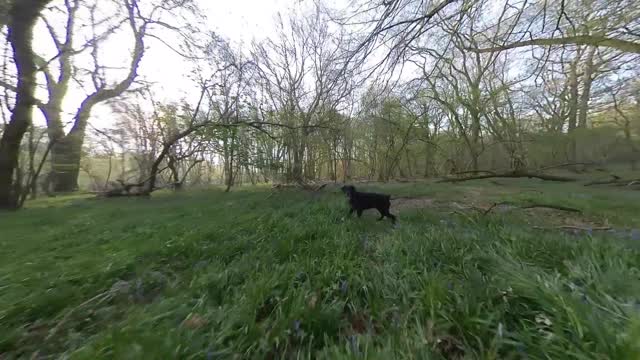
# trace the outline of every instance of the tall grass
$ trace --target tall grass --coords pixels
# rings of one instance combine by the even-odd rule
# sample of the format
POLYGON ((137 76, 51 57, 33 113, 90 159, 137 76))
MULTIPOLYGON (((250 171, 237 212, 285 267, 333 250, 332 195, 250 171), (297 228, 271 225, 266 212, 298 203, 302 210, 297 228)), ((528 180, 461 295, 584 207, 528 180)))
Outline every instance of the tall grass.
MULTIPOLYGON (((360 219, 345 219, 345 200, 330 190, 320 197, 290 190, 271 194, 265 189, 248 188, 228 195, 217 190, 158 196, 151 199, 81 200, 35 203, 20 213, 3 214, 0 223, 0 358, 61 355, 77 358, 191 358, 230 359, 243 358, 410 359, 467 358, 640 359, 640 253, 633 242, 608 235, 571 235, 556 231, 540 231, 528 226, 519 212, 482 216, 475 213, 453 213, 437 208, 401 210, 397 229, 367 213, 360 219)), ((512 184, 514 191, 498 190, 488 183, 455 186, 386 185, 395 194, 432 196, 441 201, 463 201, 466 193, 475 193, 474 201, 525 200, 564 201, 572 197, 565 187, 537 187, 542 193, 525 199, 519 183, 512 184)), ((574 193, 592 190, 591 197, 573 197, 573 206, 586 207, 588 214, 617 213, 616 222, 633 225, 640 206, 633 195, 612 191, 608 200, 597 190, 574 189, 574 193)))

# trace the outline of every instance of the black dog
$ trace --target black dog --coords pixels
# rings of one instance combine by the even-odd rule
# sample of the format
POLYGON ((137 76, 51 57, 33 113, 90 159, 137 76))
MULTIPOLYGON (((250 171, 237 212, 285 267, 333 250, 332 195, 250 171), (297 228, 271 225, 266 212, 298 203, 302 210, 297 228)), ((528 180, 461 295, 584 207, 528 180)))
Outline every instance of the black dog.
POLYGON ((391 219, 392 223, 396 224, 396 217, 389 212, 390 204, 390 195, 374 193, 360 192, 356 191, 355 187, 350 185, 344 185, 341 189, 347 196, 349 200, 350 208, 349 216, 351 216, 355 210, 359 218, 364 210, 375 208, 380 212, 381 216, 378 221, 382 220, 385 216, 391 219))

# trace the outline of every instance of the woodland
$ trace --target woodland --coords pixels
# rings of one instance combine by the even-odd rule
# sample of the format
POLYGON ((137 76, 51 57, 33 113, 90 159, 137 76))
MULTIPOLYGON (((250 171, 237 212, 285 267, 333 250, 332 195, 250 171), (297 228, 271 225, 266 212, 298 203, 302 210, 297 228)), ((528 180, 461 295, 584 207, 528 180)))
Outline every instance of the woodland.
POLYGON ((373 1, 336 10, 321 3, 308 3, 274 18, 274 36, 242 45, 206 29, 196 2, 178 1, 139 4, 135 1, 92 2, 79 0, 62 2, 24 1, 6 4, 8 11, 3 18, 6 37, 2 83, 3 122, 0 150, 0 202, 3 208, 19 208, 28 197, 77 191, 148 194, 159 188, 224 184, 227 190, 241 184, 366 180, 383 181, 497 173, 522 175, 564 165, 577 171, 612 163, 636 171, 639 157, 640 101, 638 76, 638 6, 635 1, 542 1, 538 2, 444 1, 373 1), (188 97, 158 101, 153 82, 139 75, 150 46, 167 46, 182 57, 192 83, 188 97), (120 54, 122 66, 105 64, 103 47, 113 38, 128 42, 131 51, 120 54), (106 127, 92 126, 91 113, 98 106, 108 106, 112 123, 106 127), (35 27, 48 33, 49 53, 38 54, 32 43, 35 27), (34 111, 45 120, 43 125, 33 125, 34 111), (73 103, 70 109, 63 108, 65 101, 73 103))
MULTIPOLYGON (((0 359, 300 359, 640 359, 640 0, 288 0, 270 21, 271 29, 248 40, 216 26, 226 17, 204 0, 0 0, 0 349, 0 359), (344 186, 385 195, 393 216, 375 222, 375 209, 351 216, 344 186)), ((243 12, 257 11, 258 2, 236 0, 243 12)))

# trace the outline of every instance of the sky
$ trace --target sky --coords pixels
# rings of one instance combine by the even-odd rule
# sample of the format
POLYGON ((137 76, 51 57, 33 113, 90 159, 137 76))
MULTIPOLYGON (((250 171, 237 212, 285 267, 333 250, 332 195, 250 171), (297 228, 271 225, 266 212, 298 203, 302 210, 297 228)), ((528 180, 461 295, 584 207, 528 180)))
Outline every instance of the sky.
MULTIPOLYGON (((308 0, 196 0, 207 19, 208 28, 237 44, 241 43, 250 44, 252 40, 262 40, 274 34, 274 19, 278 12, 284 13, 308 0)), ((143 59, 139 73, 145 80, 153 82, 156 100, 177 100, 197 96, 197 91, 192 91, 196 86, 188 77, 190 70, 184 59, 159 42, 149 38, 147 41, 148 49, 143 59)), ((115 36, 104 44, 101 57, 106 65, 124 67, 130 60, 132 41, 130 36, 115 36)), ((95 106, 90 124, 98 129, 112 127, 114 123, 114 116, 106 105, 95 106)), ((38 53, 55 54, 50 37, 43 24, 38 24, 33 45, 38 53)), ((72 88, 62 107, 67 119, 71 121, 72 115, 84 98, 84 93, 79 87, 72 88)), ((35 111, 34 122, 42 127, 45 123, 41 112, 35 111)), ((40 89, 39 98, 46 99, 44 89, 40 89)))

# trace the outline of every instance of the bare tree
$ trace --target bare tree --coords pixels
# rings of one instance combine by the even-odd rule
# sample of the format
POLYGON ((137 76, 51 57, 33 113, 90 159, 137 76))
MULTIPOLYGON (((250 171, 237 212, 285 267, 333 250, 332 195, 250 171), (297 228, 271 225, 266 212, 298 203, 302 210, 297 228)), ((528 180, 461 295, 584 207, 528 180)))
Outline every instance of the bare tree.
POLYGON ((154 36, 161 29, 172 31, 180 31, 178 27, 171 25, 163 19, 169 15, 175 16, 181 9, 191 9, 192 5, 189 0, 175 0, 142 6, 135 0, 119 0, 111 2, 86 2, 82 0, 65 0, 62 8, 54 7, 48 15, 43 17, 43 22, 58 53, 49 60, 37 56, 38 65, 45 75, 48 99, 38 104, 47 121, 50 141, 55 142, 52 151, 53 191, 71 191, 77 188, 77 180, 82 147, 88 122, 93 108, 99 104, 122 95, 131 89, 138 76, 139 67, 145 53, 145 40, 154 36), (127 30, 133 37, 133 47, 129 65, 121 79, 114 81, 107 65, 103 64, 100 58, 101 45, 113 35, 127 30), (88 93, 86 97, 80 104, 71 121, 71 129, 65 133, 65 122, 63 118, 62 105, 73 80, 88 93), (77 31, 81 26, 79 19, 90 24, 91 35, 79 44, 77 31), (54 16, 57 11, 65 14, 66 19, 62 30, 48 16, 54 16), (88 55, 92 67, 87 69, 78 66, 78 58, 88 55), (98 7, 104 5, 108 11, 99 12, 98 7), (99 18, 98 13, 108 13, 99 18))
POLYGON ((9 40, 13 50, 13 57, 16 65, 18 77, 17 81, 15 103, 10 120, 3 132, 0 141, 0 208, 11 209, 19 206, 17 195, 20 191, 17 187, 14 176, 17 168, 21 141, 32 121, 32 109, 36 103, 35 99, 36 75, 37 70, 34 53, 32 48, 33 34, 33 29, 39 15, 49 1, 45 0, 23 0, 13 2, 8 14, 9 40))
POLYGON ((326 126, 322 114, 337 108, 342 104, 353 87, 352 79, 355 75, 347 66, 346 54, 342 50, 345 38, 343 33, 331 33, 327 22, 317 7, 314 11, 301 18, 278 19, 278 38, 254 46, 253 58, 258 67, 260 86, 268 101, 263 112, 271 112, 277 116, 280 123, 289 129, 286 139, 288 159, 291 163, 289 179, 301 182, 307 177, 313 177, 313 166, 305 170, 304 161, 313 158, 309 142, 309 138, 315 130, 326 126))

